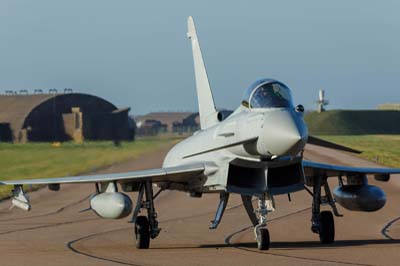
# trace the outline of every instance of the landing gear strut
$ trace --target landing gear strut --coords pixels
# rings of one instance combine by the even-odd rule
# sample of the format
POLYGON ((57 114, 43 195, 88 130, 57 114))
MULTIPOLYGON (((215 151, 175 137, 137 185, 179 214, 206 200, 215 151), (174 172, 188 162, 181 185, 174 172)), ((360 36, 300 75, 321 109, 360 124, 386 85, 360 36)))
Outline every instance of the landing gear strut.
POLYGON ((258 220, 257 216, 253 207, 252 198, 252 196, 245 195, 241 195, 242 200, 244 208, 245 208, 246 212, 247 213, 250 220, 253 225, 254 226, 256 226, 258 224, 258 220))
POLYGON ((150 243, 150 239, 156 238, 159 234, 161 230, 158 226, 157 215, 154 207, 154 203, 153 188, 151 182, 147 182, 140 185, 138 197, 137 201, 136 206, 133 212, 131 221, 130 222, 135 224, 135 229, 136 247, 139 249, 145 249, 149 248, 150 243), (147 216, 138 216, 141 209, 147 209, 147 216), (145 195, 145 200, 142 199, 145 195))
POLYGON ((335 231, 334 220, 333 215, 331 211, 320 211, 321 204, 329 204, 334 212, 335 216, 342 216, 338 212, 330 190, 326 178, 315 178, 313 186, 313 193, 311 193, 313 197, 312 207, 312 211, 311 228, 312 232, 319 234, 320 242, 326 244, 333 243, 335 238, 335 231), (321 197, 321 189, 324 185, 325 196, 321 197))
POLYGON ((211 224, 209 228, 210 229, 212 230, 217 228, 222 218, 228 202, 229 198, 229 193, 225 192, 221 192, 220 195, 220 202, 218 206, 217 211, 215 215, 215 217, 213 221, 211 221, 211 224))

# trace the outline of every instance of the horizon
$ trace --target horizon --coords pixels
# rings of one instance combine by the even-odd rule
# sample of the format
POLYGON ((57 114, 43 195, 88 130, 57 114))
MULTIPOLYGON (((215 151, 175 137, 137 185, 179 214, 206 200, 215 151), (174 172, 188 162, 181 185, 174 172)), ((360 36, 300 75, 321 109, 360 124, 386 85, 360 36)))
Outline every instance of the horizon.
MULTIPOLYGON (((23 92, 19 91, 7 90, 0 90, 0 96, 14 96, 37 95, 65 94, 75 93, 80 94, 78 93, 88 94, 86 93, 77 91, 73 91, 64 92, 64 89, 72 89, 68 88, 61 89, 53 88, 51 89, 40 89, 44 92, 35 92, 36 89, 32 91, 28 89, 22 90, 23 92), (48 91, 56 89, 56 93, 48 91), (13 92, 13 94, 10 93, 13 92)), ((345 108, 337 108, 333 109, 329 108, 329 104, 325 106, 324 112, 329 111, 371 111, 375 110, 384 111, 400 111, 396 108, 390 109, 380 109, 379 106, 384 105, 400 105, 400 102, 387 102, 383 103, 378 103, 377 106, 370 108, 360 108, 354 109, 343 107, 345 108)), ((132 113, 130 110, 129 115, 132 116, 142 116, 146 115, 150 113, 195 113, 199 110, 187 109, 154 109, 149 111, 145 113, 132 113)), ((316 102, 313 107, 309 109, 305 109, 305 113, 308 112, 314 112, 318 111, 316 102)), ((237 108, 232 109, 221 107, 216 109, 220 111, 226 110, 229 111, 233 111, 237 108)), ((125 107, 131 108, 128 106, 115 106, 118 108, 127 108, 125 107)), ((92 94, 90 95, 97 96, 92 94)))

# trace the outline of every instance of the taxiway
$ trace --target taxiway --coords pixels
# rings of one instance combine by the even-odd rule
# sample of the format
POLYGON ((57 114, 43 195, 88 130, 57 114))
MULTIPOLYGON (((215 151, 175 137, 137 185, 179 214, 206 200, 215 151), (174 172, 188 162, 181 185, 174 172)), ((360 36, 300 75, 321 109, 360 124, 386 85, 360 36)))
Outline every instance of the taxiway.
MULTIPOLYGON (((99 218, 91 212, 78 213, 88 207, 88 197, 94 190, 93 185, 67 185, 62 187, 60 192, 55 192, 44 189, 30 193, 33 209, 29 213, 18 209, 9 210, 11 203, 7 200, 0 203, 0 266, 21 265, 75 265, 79 266, 104 265, 275 265, 400 265, 400 205, 400 176, 394 176, 389 183, 377 183, 387 192, 388 202, 382 210, 372 213, 349 212, 338 206, 344 217, 335 219, 336 227, 336 242, 331 245, 320 245, 318 236, 310 232, 310 217, 311 196, 305 192, 293 193, 291 203, 286 195, 276 197, 277 210, 268 217, 272 244, 269 251, 261 252, 256 247, 250 222, 238 196, 232 196, 224 217, 218 229, 213 231, 207 229, 213 217, 218 203, 218 195, 206 195, 199 199, 188 197, 185 193, 171 191, 162 193, 157 199, 156 206, 162 231, 159 237, 151 242, 150 250, 137 250, 134 246, 134 236, 131 224, 127 223, 128 219, 116 220, 106 220, 99 218)), ((308 145, 305 157, 312 160, 336 164, 376 167, 380 165, 343 153, 308 145)), ((146 154, 137 160, 116 165, 102 171, 103 173, 136 170, 159 167, 166 150, 159 150, 146 154)), ((332 183, 338 182, 334 177, 332 183)), ((370 177, 371 183, 375 183, 370 177)))

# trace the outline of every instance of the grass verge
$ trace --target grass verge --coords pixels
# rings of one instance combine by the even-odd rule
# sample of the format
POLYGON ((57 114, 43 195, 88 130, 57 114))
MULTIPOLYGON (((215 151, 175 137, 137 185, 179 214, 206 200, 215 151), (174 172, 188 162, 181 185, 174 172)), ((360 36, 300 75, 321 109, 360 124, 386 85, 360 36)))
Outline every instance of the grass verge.
MULTIPOLYGON (((133 159, 148 151, 161 148, 170 145, 179 140, 176 138, 145 138, 130 142, 122 142, 119 146, 115 146, 112 141, 85 142, 80 144, 69 142, 63 143, 58 147, 54 147, 49 143, 36 143, 20 144, 0 143, 0 180, 28 179, 37 178, 78 175, 104 168, 117 163, 133 159)), ((0 199, 10 195, 10 187, 4 186, 0 186, 0 199)))
POLYGON ((400 168, 400 135, 369 135, 335 136, 327 136, 318 136, 321 138, 359 150, 364 152, 357 156, 373 161, 375 161, 386 166, 400 168))

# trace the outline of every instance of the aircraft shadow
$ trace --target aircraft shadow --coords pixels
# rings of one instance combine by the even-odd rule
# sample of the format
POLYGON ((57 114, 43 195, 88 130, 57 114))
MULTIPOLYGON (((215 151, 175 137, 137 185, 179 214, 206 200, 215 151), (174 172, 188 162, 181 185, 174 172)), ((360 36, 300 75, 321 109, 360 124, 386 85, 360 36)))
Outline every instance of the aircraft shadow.
MULTIPOLYGON (((318 241, 282 242, 271 242, 271 249, 295 250, 310 249, 334 249, 348 247, 360 247, 370 245, 395 245, 400 244, 400 240, 380 239, 364 239, 362 240, 338 240, 331 244, 322 244, 318 241)), ((257 246, 255 242, 242 242, 244 243, 222 244, 207 244, 196 246, 184 247, 186 246, 174 247, 163 247, 151 248, 154 249, 188 249, 205 248, 203 249, 212 248, 242 248, 257 249, 257 246)))
POLYGON ((290 242, 271 242, 271 248, 284 249, 305 249, 322 248, 327 249, 331 248, 354 247, 360 247, 370 245, 391 245, 400 244, 400 240, 380 239, 364 239, 360 240, 338 240, 331 244, 322 244, 318 241, 312 241, 290 242))

